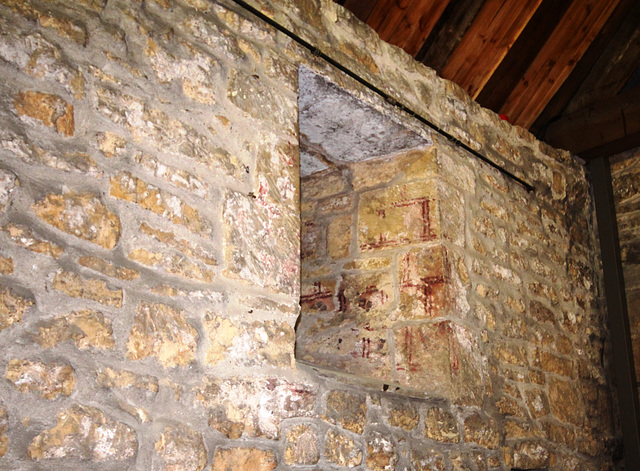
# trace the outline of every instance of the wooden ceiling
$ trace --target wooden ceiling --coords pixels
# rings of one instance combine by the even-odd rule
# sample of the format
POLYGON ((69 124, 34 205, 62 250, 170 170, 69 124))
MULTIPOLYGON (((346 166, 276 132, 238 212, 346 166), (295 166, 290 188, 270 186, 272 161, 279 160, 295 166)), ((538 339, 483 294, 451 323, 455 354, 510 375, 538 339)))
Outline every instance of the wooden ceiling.
POLYGON ((527 128, 538 137, 557 147, 567 149, 587 160, 601 156, 608 156, 640 146, 640 0, 336 0, 377 31, 381 38, 404 49, 419 61, 434 69, 443 77, 458 83, 480 104, 506 116, 510 122, 527 128))

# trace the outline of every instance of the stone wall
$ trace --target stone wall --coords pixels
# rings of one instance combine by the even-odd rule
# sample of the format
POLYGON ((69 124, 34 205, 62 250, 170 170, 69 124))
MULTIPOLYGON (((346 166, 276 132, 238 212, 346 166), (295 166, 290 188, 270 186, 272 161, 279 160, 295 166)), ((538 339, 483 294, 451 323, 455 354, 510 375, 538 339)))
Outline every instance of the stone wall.
POLYGON ((253 1, 261 10, 455 136, 535 186, 531 194, 400 112, 289 39, 226 1, 190 0, 0 0, 0 313, 0 469, 192 470, 351 469, 390 470, 486 470, 546 467, 555 470, 610 470, 612 431, 609 387, 603 363, 604 314, 598 302, 600 280, 589 190, 583 169, 568 154, 556 151, 476 105, 460 89, 387 44, 340 7, 326 0, 253 1), (477 334, 484 381, 481 395, 472 399, 404 393, 297 364, 293 354, 300 298, 298 72, 302 64, 431 144, 439 178, 439 218, 452 267, 464 289, 454 295, 456 323, 477 334))
POLYGON ((616 214, 620 244, 623 271, 632 339, 636 377, 640 379, 640 222, 639 218, 640 210, 640 148, 611 158, 611 168, 616 214))

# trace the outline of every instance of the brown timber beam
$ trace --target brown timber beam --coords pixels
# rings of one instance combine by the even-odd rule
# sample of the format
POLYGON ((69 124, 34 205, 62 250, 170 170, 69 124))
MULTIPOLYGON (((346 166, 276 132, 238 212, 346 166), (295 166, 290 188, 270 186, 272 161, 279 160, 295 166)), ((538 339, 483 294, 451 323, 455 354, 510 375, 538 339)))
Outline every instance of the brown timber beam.
POLYGON ((640 146, 640 86, 612 99, 608 99, 561 118, 549 124, 545 137, 546 142, 554 146, 566 149, 586 159, 615 154, 619 146, 621 150, 640 146))

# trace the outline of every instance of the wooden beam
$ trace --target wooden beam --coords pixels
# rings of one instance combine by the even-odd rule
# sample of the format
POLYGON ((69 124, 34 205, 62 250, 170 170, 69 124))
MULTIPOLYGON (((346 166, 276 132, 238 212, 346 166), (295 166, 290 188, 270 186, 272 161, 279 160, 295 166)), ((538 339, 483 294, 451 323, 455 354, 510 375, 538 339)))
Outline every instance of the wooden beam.
POLYGON ((481 105, 493 110, 499 110, 526 71, 529 65, 535 58, 549 36, 554 30, 571 3, 571 0, 543 0, 529 22, 505 57, 476 98, 481 105))
POLYGON ((400 47, 413 56, 417 54, 450 0, 380 0, 366 22, 375 29, 383 40, 400 47))
POLYGON ((357 18, 366 23, 374 7, 376 6, 377 0, 344 0, 343 5, 346 9, 350 10, 357 18))
POLYGON ((567 78, 562 84, 558 90, 548 102, 543 110, 530 128, 532 133, 544 140, 544 134, 547 124, 556 117, 561 116, 569 102, 585 79, 594 65, 628 13, 630 8, 635 4, 637 0, 620 0, 614 11, 596 38, 567 78))
POLYGON ((459 84, 475 99, 514 43, 540 4, 542 0, 487 0, 460 42, 442 71, 442 76, 459 84))
POLYGON ((617 153, 625 148, 615 151, 623 144, 627 149, 640 146, 640 86, 636 88, 612 99, 606 99, 577 112, 565 116, 550 124, 547 130, 546 140, 550 145, 566 149, 585 158, 594 158, 603 152, 617 153))
POLYGON ((440 73, 453 52, 472 23, 484 2, 484 0, 451 0, 433 28, 431 33, 426 39, 420 50, 414 58, 419 61, 440 73))
POLYGON ((509 116, 511 122, 526 128, 530 127, 552 97, 558 90, 595 38, 617 5, 619 0, 574 0, 557 27, 510 95, 500 112, 509 116))
POLYGON ((616 29, 611 40, 598 59, 580 87, 563 112, 563 114, 572 113, 606 97, 613 97, 618 94, 640 63, 640 9, 640 2, 635 2, 616 29))

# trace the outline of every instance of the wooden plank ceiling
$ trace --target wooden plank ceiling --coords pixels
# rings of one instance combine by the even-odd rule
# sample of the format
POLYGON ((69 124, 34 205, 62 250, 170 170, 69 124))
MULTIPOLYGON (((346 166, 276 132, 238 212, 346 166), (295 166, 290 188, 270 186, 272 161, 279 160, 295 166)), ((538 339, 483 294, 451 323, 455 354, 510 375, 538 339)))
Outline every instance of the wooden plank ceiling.
POLYGON ((506 116, 510 122, 527 128, 538 137, 557 147, 568 149, 586 160, 601 156, 608 156, 640 146, 640 0, 336 0, 377 31, 382 39, 402 48, 419 61, 436 70, 441 76, 457 83, 482 105, 506 116))

